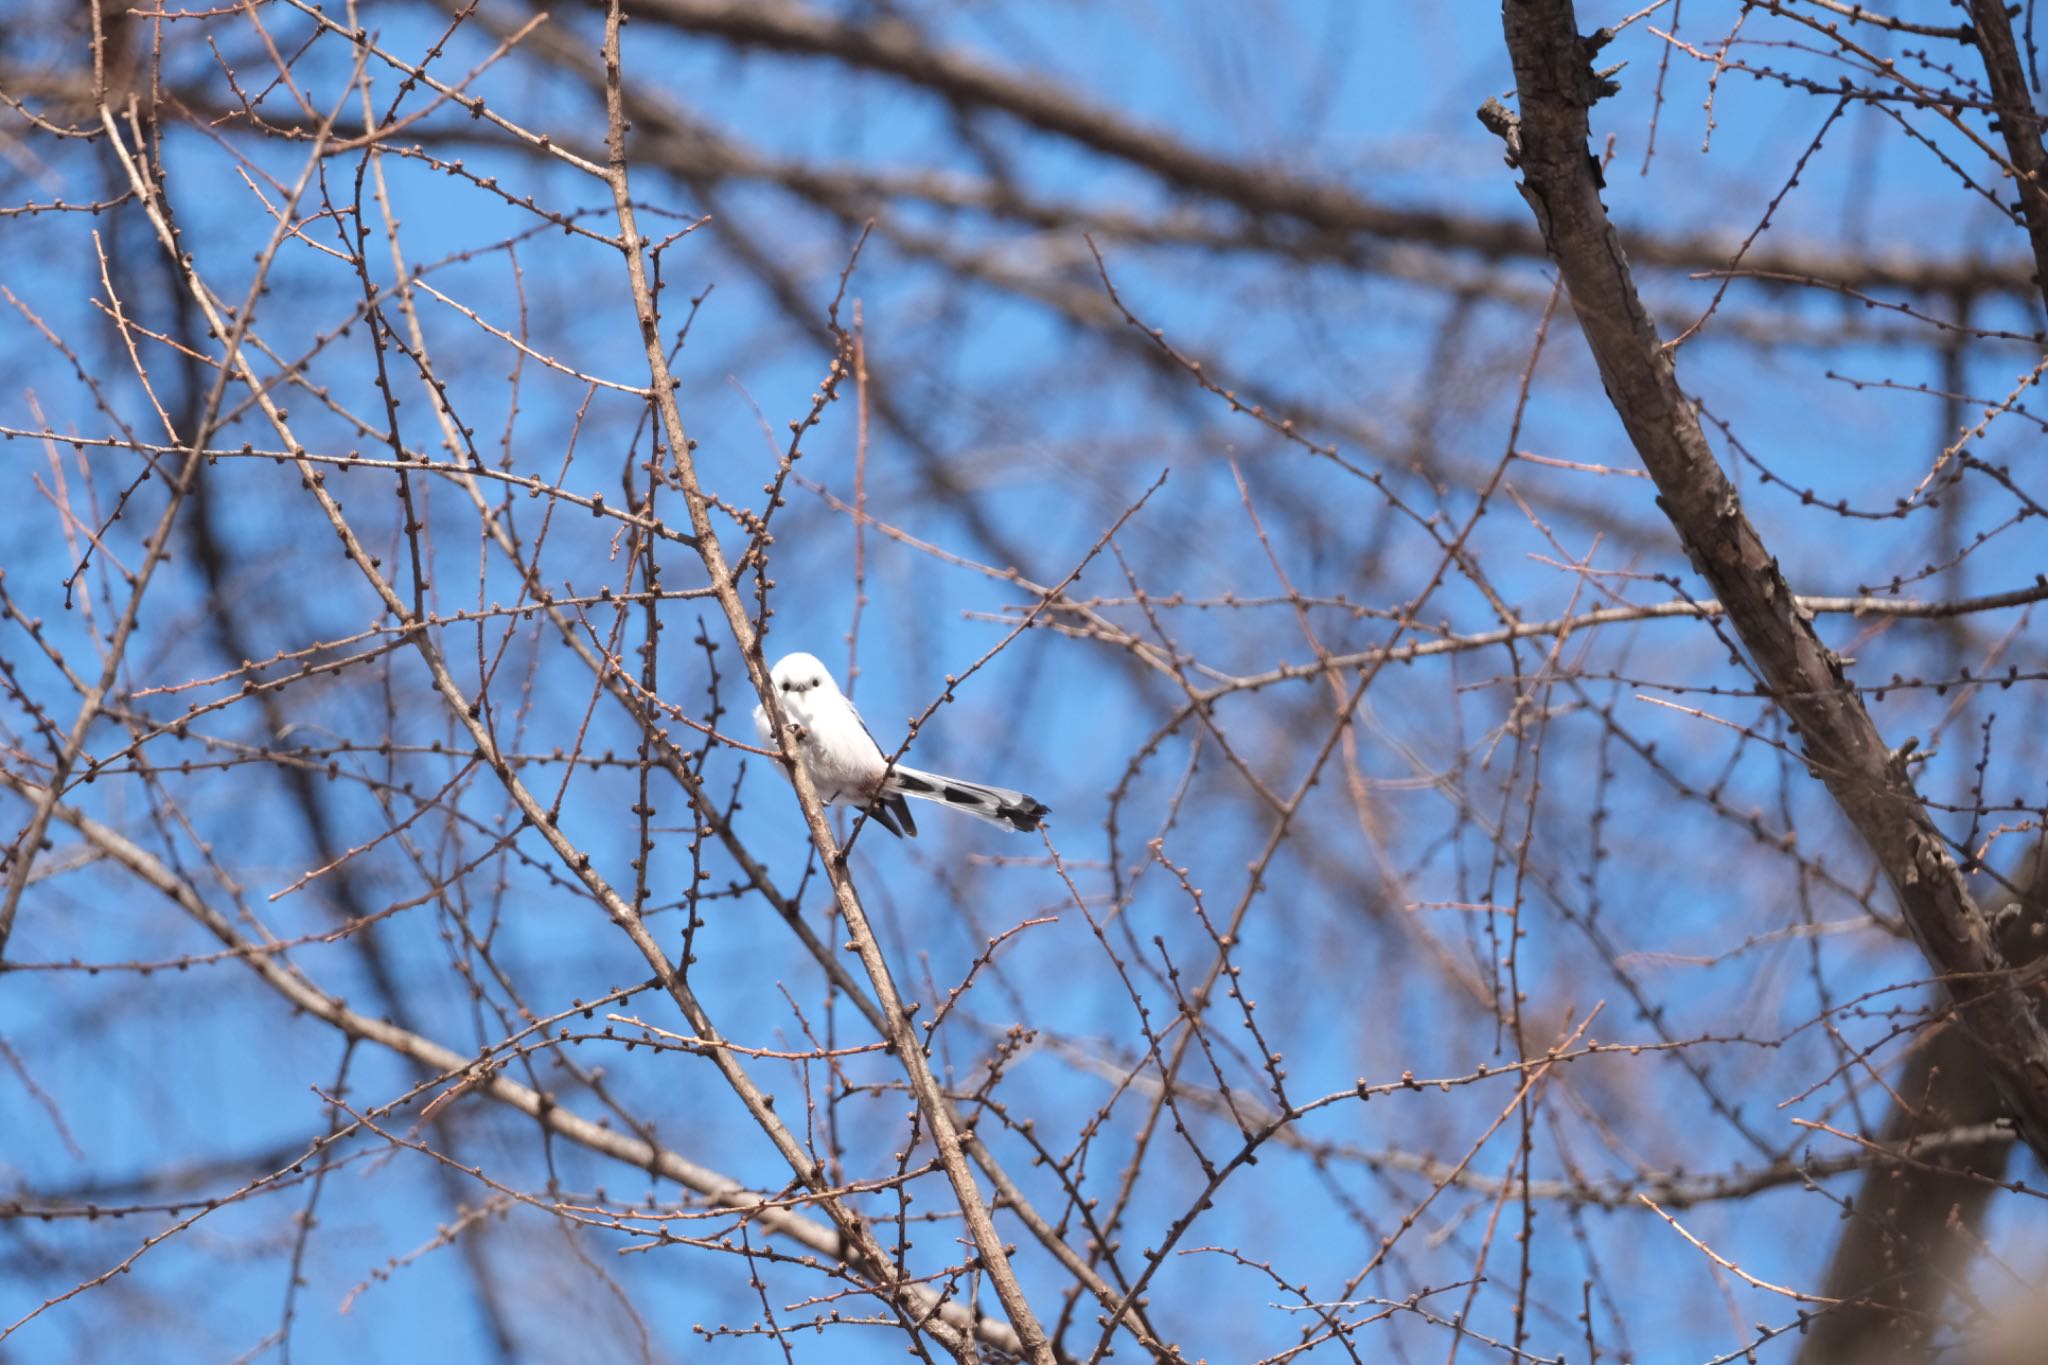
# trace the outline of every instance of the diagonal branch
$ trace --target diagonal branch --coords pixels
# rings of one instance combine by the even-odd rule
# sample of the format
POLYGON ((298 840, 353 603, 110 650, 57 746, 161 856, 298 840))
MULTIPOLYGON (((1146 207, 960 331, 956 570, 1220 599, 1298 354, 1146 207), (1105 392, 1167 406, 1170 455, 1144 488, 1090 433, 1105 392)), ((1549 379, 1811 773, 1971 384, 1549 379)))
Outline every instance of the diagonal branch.
MULTIPOLYGON (((358 1011, 308 978, 297 966, 248 938, 184 876, 115 829, 50 796, 48 789, 0 768, 0 787, 26 800, 47 803, 54 819, 72 828, 91 847, 169 899, 225 946, 291 1007, 340 1030, 346 1037, 371 1041, 444 1078, 474 1077, 470 1092, 522 1113, 553 1135, 692 1191, 747 1223, 842 1264, 853 1277, 869 1274, 858 1248, 839 1226, 803 1215, 786 1194, 765 1194, 640 1135, 584 1116, 557 1098, 516 1081, 502 1062, 520 1046, 519 1037, 468 1055, 412 1030, 358 1011)), ((1009 1325, 917 1282, 879 1286, 899 1297, 917 1318, 933 1317, 1003 1353, 1019 1355, 1023 1347, 1009 1325)))
POLYGON ((1589 151, 1589 108, 1614 87, 1592 71, 1591 60, 1607 36, 1580 37, 1571 0, 1503 0, 1503 23, 1522 108, 1519 121, 1491 102, 1481 117, 1503 135, 1524 177, 1521 187, 1563 277, 1610 400, 1661 495, 1658 501, 1801 740, 1806 761, 1873 852, 1899 900, 1905 920, 1957 1006, 1957 1018, 1982 1047, 1999 1089, 2034 1152, 2048 1160, 2048 1034, 2030 1008, 1902 763, 1894 760, 1835 653, 1822 643, 1714 456, 1654 326, 1636 291, 1625 255, 1600 197, 1601 175, 1589 151))
POLYGON ((2029 237, 2036 266, 2035 285, 2048 299, 2048 153, 2042 142, 2043 122, 2032 101, 2005 0, 1969 0, 1976 44, 1982 56, 1998 117, 1992 127, 2003 136, 2018 189, 2018 203, 2029 237))
MULTIPOLYGON (((699 483, 691 441, 685 429, 659 328, 659 318, 630 191, 619 36, 624 17, 620 0, 612 0, 606 11, 603 52, 606 74, 608 172, 635 308, 672 471, 684 496, 699 554, 756 691, 762 699, 808 826, 847 926, 849 940, 869 976, 888 1037, 955 1195, 979 1260, 1020 1343, 1020 1355, 1034 1365, 1053 1365, 1056 1353, 1027 1298, 973 1172, 962 1137, 963 1126, 949 1104, 919 1040, 912 1011, 905 1007, 824 815, 823 803, 801 763, 767 674, 759 637, 738 590, 739 573, 729 565, 709 516, 710 500, 699 483)), ((866 1229, 850 1225, 844 1230, 864 1243, 877 1273, 886 1273, 888 1262, 866 1229)), ((816 1163, 793 1163, 793 1168, 807 1184, 822 1184, 824 1174, 816 1163)))
MULTIPOLYGON (((341 542, 342 549, 391 618, 401 623, 438 693, 526 820, 638 950, 699 1037, 719 1037, 710 1015, 639 914, 598 871, 505 759, 485 709, 462 691, 425 620, 399 596, 393 580, 366 549, 320 471, 313 467, 274 394, 260 381, 245 353, 230 351, 228 362, 298 467, 304 483, 341 542)), ((843 1259, 867 1278, 897 1310, 958 1355, 971 1349, 970 1339, 944 1314, 932 1315, 906 1291, 911 1287, 865 1224, 823 1178, 822 1167, 733 1054, 716 1047, 707 1056, 801 1183, 818 1195, 818 1206, 835 1221, 848 1249, 843 1259)), ((107 118, 108 145, 128 175, 138 198, 148 206, 161 245, 175 253, 177 241, 160 188, 144 180, 138 161, 107 118)), ((225 335, 230 330, 218 298, 202 279, 190 254, 176 257, 182 284, 215 333, 225 335)), ((1021 1353, 1050 1365, 1050 1351, 1032 1352, 1033 1340, 1018 1333, 1021 1353)), ((696 494, 692 519, 705 526, 702 494, 696 494)), ((720 583, 730 590, 731 579, 720 562, 720 583)))

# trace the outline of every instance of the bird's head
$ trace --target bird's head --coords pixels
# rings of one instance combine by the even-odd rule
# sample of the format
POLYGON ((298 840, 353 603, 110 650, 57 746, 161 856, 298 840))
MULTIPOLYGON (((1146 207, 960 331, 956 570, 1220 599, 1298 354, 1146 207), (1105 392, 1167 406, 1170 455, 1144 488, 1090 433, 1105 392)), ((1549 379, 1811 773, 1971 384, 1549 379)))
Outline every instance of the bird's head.
POLYGON ((830 673, 816 656, 803 652, 793 652, 780 659, 771 670, 771 680, 778 690, 783 707, 801 706, 816 698, 837 694, 836 685, 830 673))

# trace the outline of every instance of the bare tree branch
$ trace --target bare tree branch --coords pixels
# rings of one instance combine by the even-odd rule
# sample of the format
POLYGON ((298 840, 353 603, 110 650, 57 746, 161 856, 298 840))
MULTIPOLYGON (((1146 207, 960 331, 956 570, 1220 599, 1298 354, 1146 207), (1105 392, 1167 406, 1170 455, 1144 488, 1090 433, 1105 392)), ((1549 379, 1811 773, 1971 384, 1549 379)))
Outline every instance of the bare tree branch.
POLYGON ((1600 166, 1590 151, 1589 109, 1613 88, 1592 66, 1605 37, 1581 38, 1571 0, 1509 0, 1503 7, 1504 33, 1514 63, 1521 109, 1510 157, 1523 173, 1521 186, 1560 270, 1615 411, 1660 491, 1660 505, 1797 734, 1809 765, 1879 861, 1912 931, 1959 1007, 1959 1018, 1984 1049, 2003 1096, 2036 1154, 2048 1161, 2048 1035, 2019 987, 1902 764, 1881 739, 1838 655, 1820 640, 1712 453, 1667 351, 1636 292, 1623 247, 1602 203, 1600 166))

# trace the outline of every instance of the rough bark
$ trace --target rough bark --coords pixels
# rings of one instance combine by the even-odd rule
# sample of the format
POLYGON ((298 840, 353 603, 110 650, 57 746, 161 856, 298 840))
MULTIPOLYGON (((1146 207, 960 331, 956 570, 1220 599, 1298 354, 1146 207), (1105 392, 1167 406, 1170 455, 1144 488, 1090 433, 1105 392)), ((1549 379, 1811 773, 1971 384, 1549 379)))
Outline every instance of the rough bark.
POLYGON ((2048 298, 2048 157, 2041 140, 2042 121, 2032 101, 2005 0, 1970 0, 1969 8, 1998 116, 1994 128, 2002 135, 2018 190, 2018 202, 2036 264, 2035 284, 2048 298))
POLYGON ((1795 729, 1805 760, 1879 862, 1912 932, 1954 1002, 1956 1018, 1978 1044, 2005 1106, 2036 1153, 2048 1160, 2048 1038, 1900 760, 1887 747, 1836 654, 1822 642, 1717 462, 1637 291, 1620 241, 1600 198, 1601 170, 1589 150, 1589 109, 1615 87, 1592 68, 1606 35, 1580 37, 1571 0, 1504 0, 1503 21, 1520 97, 1519 120, 1493 104, 1481 114, 1508 142, 1511 163, 1523 171, 1522 190, 1561 274, 1613 408, 1660 493, 1659 504, 1720 603, 1754 667, 1795 729))

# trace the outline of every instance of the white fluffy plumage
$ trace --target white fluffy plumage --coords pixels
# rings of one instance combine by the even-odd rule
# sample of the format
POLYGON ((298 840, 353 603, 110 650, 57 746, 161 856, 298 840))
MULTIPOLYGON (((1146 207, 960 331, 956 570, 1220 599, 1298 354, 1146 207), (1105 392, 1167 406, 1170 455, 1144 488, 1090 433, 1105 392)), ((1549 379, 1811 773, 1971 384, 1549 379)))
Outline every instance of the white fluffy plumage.
MULTIPOLYGON (((827 803, 861 807, 893 835, 915 837, 917 831, 905 797, 934 801, 1009 829, 1035 831, 1049 808, 1021 791, 989 786, 897 765, 890 769, 886 756, 822 662, 809 653, 793 652, 777 661, 770 672, 783 714, 796 731, 797 749, 812 782, 827 803)), ((762 742, 773 745, 772 730, 765 706, 756 706, 753 719, 762 742)))

